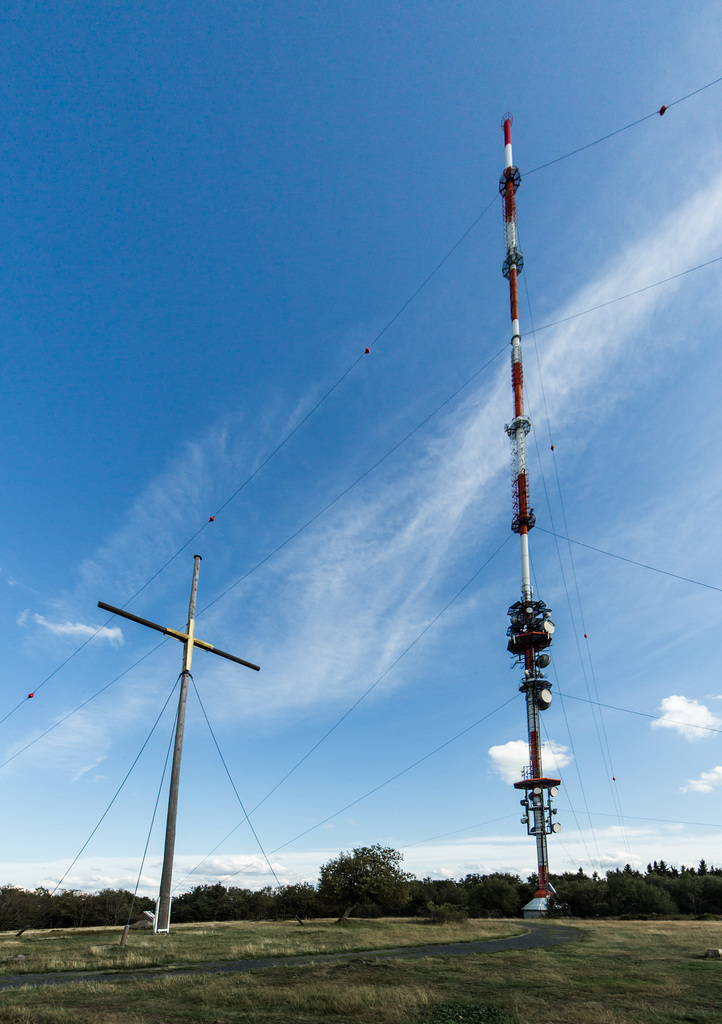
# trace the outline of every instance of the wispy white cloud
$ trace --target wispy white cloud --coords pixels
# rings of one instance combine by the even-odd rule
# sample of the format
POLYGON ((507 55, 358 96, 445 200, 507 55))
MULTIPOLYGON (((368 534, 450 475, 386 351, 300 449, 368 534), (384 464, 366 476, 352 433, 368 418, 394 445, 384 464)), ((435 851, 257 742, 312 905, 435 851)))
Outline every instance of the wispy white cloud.
POLYGON ((83 623, 66 621, 62 622, 51 622, 42 615, 35 613, 30 615, 28 609, 21 613, 17 620, 18 625, 25 626, 29 620, 41 626, 55 636, 79 639, 92 637, 98 640, 106 640, 114 646, 121 646, 124 642, 122 630, 118 627, 95 626, 83 623))
MULTIPOLYGON (((34 745, 32 755, 34 763, 46 766, 50 764, 54 773, 76 781, 103 761, 111 743, 110 721, 104 722, 105 716, 95 715, 91 709, 86 709, 70 717, 57 728, 50 731, 34 745)), ((3 752, 3 757, 11 760, 35 737, 30 733, 17 738, 3 752)), ((19 759, 14 766, 19 768, 22 763, 19 759)))
MULTIPOLYGON (((649 372, 646 346, 638 344, 640 326, 650 324, 650 315, 659 313, 670 304, 685 279, 681 278, 660 288, 645 291, 631 299, 607 307, 591 316, 572 320, 553 329, 553 344, 546 344, 542 364, 546 399, 556 425, 562 420, 581 415, 586 419, 607 415, 615 396, 609 389, 609 375, 617 365, 617 385, 621 388, 633 385, 636 378, 630 373, 632 361, 645 359, 645 370, 649 372)), ((598 277, 570 296, 569 301, 550 319, 559 320, 634 291, 680 272, 718 252, 719 231, 722 226, 722 175, 718 175, 677 208, 671 210, 653 231, 632 241, 625 251, 619 252, 598 277)), ((665 344, 676 341, 677 332, 668 329, 665 344)))
MULTIPOLYGON (((523 740, 514 740, 503 744, 493 746, 487 751, 492 763, 492 768, 507 782, 512 783, 520 780, 522 767, 528 766, 529 760, 529 750, 528 743, 523 740)), ((548 771, 552 766, 560 770, 572 762, 572 756, 568 748, 554 741, 544 741, 542 745, 542 760, 548 771)))
POLYGON ((693 780, 689 780, 685 786, 681 787, 683 792, 694 792, 707 793, 711 792, 717 787, 722 786, 722 766, 717 766, 708 772, 702 772, 699 779, 693 780))
MULTIPOLYGON (((488 530, 509 501, 503 479, 508 467, 508 452, 499 425, 509 418, 508 371, 504 366, 493 383, 435 425, 435 434, 416 444, 413 459, 401 460, 397 472, 377 481, 373 496, 336 509, 280 558, 276 570, 276 609, 287 609, 282 622, 277 613, 264 672, 287 682, 263 691, 265 709, 303 704, 353 691, 374 678, 408 643, 438 608, 437 585, 447 577, 449 565, 479 543, 479 526, 488 530), (479 523, 479 509, 484 509, 483 524, 479 523), (286 666, 294 665, 291 679, 286 666)), ((646 293, 605 313, 605 330, 594 328, 594 321, 573 321, 559 327, 545 342, 542 364, 546 399, 557 430, 577 424, 579 415, 610 414, 616 394, 633 385, 628 362, 641 325, 672 301, 678 282, 646 293)), ((572 297, 560 316, 632 290, 684 268, 706 256, 722 228, 722 179, 721 175, 668 216, 654 232, 633 242, 599 278, 572 297)), ((242 704, 247 710, 254 697, 246 692, 242 704)), ((573 443, 581 443, 582 433, 575 429, 573 443)))
MULTIPOLYGON (((372 683, 424 628, 449 595, 449 572, 468 562, 488 540, 509 502, 507 442, 499 425, 509 418, 508 368, 500 367, 497 375, 453 411, 434 420, 432 433, 420 434, 374 477, 372 490, 364 485, 337 505, 273 559, 245 586, 232 591, 202 622, 210 638, 232 650, 240 621, 254 648, 240 652, 263 665, 263 687, 254 678, 234 676, 229 690, 227 668, 218 664, 204 670, 210 687, 223 693, 223 715, 286 715, 295 708, 353 697, 372 683)), ((164 558, 186 541, 189 517, 200 522, 208 512, 208 493, 234 489, 244 457, 223 425, 194 442, 137 496, 124 525, 82 570, 84 585, 113 579, 118 599, 142 584, 164 558)), ((629 356, 641 324, 673 298, 678 282, 608 309, 603 332, 590 326, 590 321, 569 321, 546 336, 542 358, 546 400, 558 431, 601 409, 608 415, 615 398, 611 380, 621 389, 630 383, 629 356)), ((649 283, 707 256, 722 227, 722 179, 721 175, 675 210, 648 237, 636 239, 596 280, 573 296, 559 317, 649 283)), ((469 607, 460 600, 423 643, 433 642, 469 607)), ((227 522, 223 536, 229 546, 235 541, 233 523, 227 522)), ((383 685, 396 685, 404 679, 402 666, 383 685)), ((573 443, 582 444, 582 432, 575 429, 573 443)), ((225 552, 229 567, 238 560, 225 552)))
POLYGON ((687 698, 681 695, 672 695, 662 700, 660 709, 663 713, 661 718, 650 723, 653 729, 673 729, 688 740, 697 740, 708 739, 714 735, 710 730, 722 728, 722 720, 711 712, 705 705, 695 700, 687 698))
MULTIPOLYGON (((147 721, 149 714, 158 714, 158 709, 150 693, 147 678, 124 688, 122 701, 93 702, 66 717, 67 711, 59 710, 57 719, 51 719, 40 735, 37 724, 30 725, 24 732, 14 734, 12 741, 3 746, 1 760, 11 762, 8 771, 23 774, 29 756, 34 764, 74 782, 82 778, 104 761, 114 743, 126 735, 125 730, 141 720, 147 721), (22 752, 29 746, 28 755, 22 752)), ((102 780, 105 776, 94 774, 93 780, 102 780)))
POLYGON ((238 423, 234 421, 232 431, 225 419, 184 444, 182 451, 170 460, 159 474, 142 486, 127 510, 124 522, 96 553, 81 564, 79 571, 81 585, 94 590, 111 585, 118 599, 134 593, 169 559, 188 538, 188 533, 198 530, 217 509, 220 493, 223 500, 238 484, 238 476, 249 469, 241 446, 234 444, 232 437, 241 433, 238 423))

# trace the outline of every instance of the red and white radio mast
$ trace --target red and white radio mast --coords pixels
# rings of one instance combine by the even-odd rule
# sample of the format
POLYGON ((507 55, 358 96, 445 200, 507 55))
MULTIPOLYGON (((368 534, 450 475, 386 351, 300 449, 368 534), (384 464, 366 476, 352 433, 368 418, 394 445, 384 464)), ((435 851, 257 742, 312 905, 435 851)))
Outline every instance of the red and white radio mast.
POLYGON ((522 822, 536 839, 538 870, 538 888, 533 899, 524 908, 524 917, 542 916, 547 912, 548 898, 554 891, 549 881, 547 835, 559 832, 562 826, 552 820, 557 811, 551 805, 561 780, 545 777, 542 766, 539 713, 551 705, 551 685, 541 672, 552 660, 544 650, 550 646, 554 627, 549 610, 542 600, 534 600, 530 574, 529 532, 535 525, 534 511, 530 506, 526 439, 532 426, 523 409, 523 367, 518 302, 518 276, 523 268, 523 256, 518 245, 515 194, 521 182, 520 172, 513 164, 511 137, 512 115, 506 113, 502 120, 505 149, 505 167, 500 179, 499 187, 503 202, 506 254, 502 272, 509 282, 512 329, 511 346, 511 376, 514 399, 514 418, 505 428, 511 442, 514 514, 511 527, 520 539, 522 576, 521 599, 509 608, 508 649, 524 667, 524 678, 519 688, 526 698, 529 753, 529 764, 522 769, 522 779, 513 785, 524 792, 522 822))

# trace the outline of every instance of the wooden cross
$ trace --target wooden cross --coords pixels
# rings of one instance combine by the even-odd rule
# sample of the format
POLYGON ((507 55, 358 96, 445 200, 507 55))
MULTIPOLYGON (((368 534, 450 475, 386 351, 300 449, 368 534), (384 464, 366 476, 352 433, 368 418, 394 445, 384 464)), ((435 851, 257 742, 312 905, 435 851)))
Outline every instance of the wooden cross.
POLYGON ((193 576, 186 633, 171 629, 99 601, 98 607, 158 631, 184 643, 184 653, 171 777, 163 864, 159 900, 154 926, 156 932, 168 933, 170 925, 171 889, 176 827, 179 781, 187 694, 193 650, 196 647, 259 672, 259 666, 221 650, 195 637, 195 613, 196 595, 201 556, 195 554, 193 576))

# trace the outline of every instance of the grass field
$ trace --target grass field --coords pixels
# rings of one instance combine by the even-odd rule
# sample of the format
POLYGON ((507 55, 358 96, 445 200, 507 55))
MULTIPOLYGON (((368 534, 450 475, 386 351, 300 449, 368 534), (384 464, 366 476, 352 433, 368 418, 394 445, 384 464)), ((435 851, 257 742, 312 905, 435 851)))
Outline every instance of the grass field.
POLYGON ((174 967, 199 963, 352 951, 441 942, 467 941, 519 934, 523 929, 520 922, 477 920, 456 924, 430 926, 422 921, 408 919, 351 920, 338 927, 331 921, 309 922, 302 927, 296 922, 224 922, 172 926, 170 935, 155 935, 150 931, 131 931, 126 948, 119 945, 122 927, 28 931, 19 939, 12 933, 0 933, 0 977, 9 974, 78 970, 127 970, 145 967, 174 967), (3 959, 24 956, 21 962, 3 959))
MULTIPOLYGON (((328 1022, 408 1024, 523 1024, 681 1024, 718 1024, 722 1019, 722 962, 702 958, 708 947, 722 945, 722 922, 574 922, 582 931, 582 941, 546 949, 374 963, 359 957, 343 964, 281 968, 244 974, 152 979, 6 991, 0 1003, 0 1021, 23 1024, 174 1024, 182 1022, 272 1024, 328 1022)), ((495 936, 518 932, 520 921, 469 922, 469 926, 431 927, 405 921, 353 921, 348 928, 320 922, 304 928, 270 924, 225 924, 176 927, 170 937, 131 934, 129 957, 146 944, 177 943, 185 962, 259 956, 288 955, 315 950, 359 949, 495 936)), ((17 955, 18 944, 65 943, 66 958, 46 947, 60 970, 76 959, 103 969, 108 965, 97 954, 109 932, 42 933, 17 940, 7 934, 4 956, 17 955)), ((27 963, 2 965, 16 970, 27 963)))

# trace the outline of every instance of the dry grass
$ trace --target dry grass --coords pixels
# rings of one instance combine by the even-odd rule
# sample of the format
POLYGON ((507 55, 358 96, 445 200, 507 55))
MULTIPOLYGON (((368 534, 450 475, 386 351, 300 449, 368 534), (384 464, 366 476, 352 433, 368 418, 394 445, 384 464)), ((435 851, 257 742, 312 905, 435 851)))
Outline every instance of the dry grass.
MULTIPOLYGON (((365 962, 362 956, 349 962, 304 968, 293 967, 231 975, 144 979, 105 984, 90 982, 68 987, 3 992, 0 1021, 12 1024, 212 1024, 314 1024, 343 1020, 345 1024, 427 1024, 447 1004, 461 1005, 462 1013, 455 1020, 505 1019, 518 1024, 655 1024, 718 1024, 722 1019, 722 963, 701 958, 708 947, 722 945, 722 926, 716 922, 573 922, 584 932, 580 942, 546 949, 401 961, 365 962), (486 1008, 493 1017, 474 1016, 474 1008, 486 1008)), ((424 933, 433 939, 439 932, 428 928, 424 933)))
POLYGON ((518 934, 521 929, 518 923, 482 920, 429 927, 421 921, 388 918, 380 920, 352 920, 339 925, 332 921, 316 921, 301 927, 295 922, 221 922, 209 924, 172 926, 170 935, 156 935, 147 931, 130 932, 126 948, 119 945, 122 928, 109 929, 93 928, 27 932, 18 940, 13 933, 0 933, 0 975, 83 970, 129 970, 145 967, 180 966, 203 962, 251 959, 338 952, 351 952, 366 949, 490 938, 518 934), (3 957, 25 956, 21 962, 3 961, 3 957))

